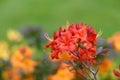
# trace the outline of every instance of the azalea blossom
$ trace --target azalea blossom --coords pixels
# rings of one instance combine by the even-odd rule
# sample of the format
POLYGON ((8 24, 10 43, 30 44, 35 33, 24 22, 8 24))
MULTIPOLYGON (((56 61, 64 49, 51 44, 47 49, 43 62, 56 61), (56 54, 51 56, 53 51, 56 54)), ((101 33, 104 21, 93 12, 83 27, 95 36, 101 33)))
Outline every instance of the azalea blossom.
POLYGON ((47 38, 51 41, 46 45, 47 49, 49 46, 51 49, 51 58, 54 59, 58 59, 60 58, 59 55, 67 53, 69 53, 70 58, 72 59, 70 60, 85 61, 89 61, 93 63, 96 61, 94 59, 96 50, 96 46, 97 40, 96 42, 97 35, 93 28, 89 27, 88 25, 84 24, 80 23, 82 24, 73 24, 69 26, 67 27, 69 28, 65 28, 61 27, 60 28, 58 32, 54 32, 53 39, 48 38, 48 35, 47 38))

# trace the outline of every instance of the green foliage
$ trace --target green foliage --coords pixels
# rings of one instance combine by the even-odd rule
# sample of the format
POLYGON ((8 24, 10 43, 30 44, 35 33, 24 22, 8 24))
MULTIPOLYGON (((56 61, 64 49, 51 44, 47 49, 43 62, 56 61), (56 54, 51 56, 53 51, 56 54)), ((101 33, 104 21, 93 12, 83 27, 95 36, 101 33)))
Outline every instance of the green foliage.
POLYGON ((71 24, 71 22, 75 23, 78 22, 82 22, 92 25, 90 26, 94 26, 97 31, 102 30, 104 35, 102 36, 106 37, 110 36, 116 31, 120 30, 120 22, 119 24, 120 18, 120 1, 118 0, 74 0, 56 0, 58 1, 52 0, 0 0, 0 25, 1 29, 0 30, 1 34, 0 35, 0 39, 6 38, 5 37, 6 29, 12 28, 16 28, 30 24, 31 25, 37 25, 41 24, 44 28, 46 30, 50 33, 58 28, 61 24, 66 24, 64 23, 68 20, 71 24))

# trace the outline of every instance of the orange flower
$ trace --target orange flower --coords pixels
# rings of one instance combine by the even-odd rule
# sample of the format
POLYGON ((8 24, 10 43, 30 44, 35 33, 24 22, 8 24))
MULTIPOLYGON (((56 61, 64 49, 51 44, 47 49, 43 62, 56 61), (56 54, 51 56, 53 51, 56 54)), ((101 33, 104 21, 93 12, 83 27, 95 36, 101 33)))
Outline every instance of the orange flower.
POLYGON ((11 69, 9 68, 5 70, 2 74, 3 79, 6 80, 21 80, 21 75, 20 77, 18 69, 11 69))
POLYGON ((102 73, 107 73, 107 71, 109 71, 111 69, 112 65, 112 61, 109 59, 104 59, 102 62, 101 66, 100 64, 99 72, 102 73))
POLYGON ((35 80, 35 79, 32 75, 28 75, 22 80, 35 80))
POLYGON ((112 43, 113 43, 113 45, 117 51, 120 51, 120 32, 116 32, 118 33, 115 33, 112 37, 107 40, 112 43))
POLYGON ((31 57, 33 53, 33 49, 27 46, 23 46, 25 45, 21 46, 20 46, 18 50, 20 53, 27 57, 31 57))
POLYGON ((60 67, 55 75, 52 75, 48 77, 48 80, 57 80, 55 79, 60 80, 72 80, 74 78, 75 74, 68 69, 68 67, 69 65, 62 63, 60 66, 60 67))
POLYGON ((70 56, 68 52, 63 53, 59 54, 60 61, 61 60, 70 60, 70 56))
POLYGON ((34 71, 34 67, 38 64, 30 58, 32 56, 32 52, 30 51, 33 51, 29 48, 24 46, 22 51, 20 46, 20 50, 19 48, 13 55, 12 54, 11 61, 13 68, 16 68, 22 70, 26 73, 30 73, 34 71))

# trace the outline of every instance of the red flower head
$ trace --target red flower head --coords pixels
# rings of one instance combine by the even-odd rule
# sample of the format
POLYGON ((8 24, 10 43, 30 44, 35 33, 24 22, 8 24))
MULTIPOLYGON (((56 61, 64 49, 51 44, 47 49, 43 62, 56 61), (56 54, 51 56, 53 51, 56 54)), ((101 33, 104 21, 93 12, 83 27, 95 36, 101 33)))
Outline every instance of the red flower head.
POLYGON ((92 61, 94 59, 94 55, 96 51, 96 35, 97 37, 96 33, 92 27, 91 29, 88 25, 84 24, 73 24, 69 26, 67 27, 69 28, 62 28, 61 26, 58 32, 54 32, 53 40, 52 38, 49 43, 50 44, 45 45, 48 47, 51 47, 51 58, 54 59, 59 59, 59 55, 61 54, 65 54, 66 52, 70 54, 69 55, 71 58, 71 60, 86 61, 92 61))

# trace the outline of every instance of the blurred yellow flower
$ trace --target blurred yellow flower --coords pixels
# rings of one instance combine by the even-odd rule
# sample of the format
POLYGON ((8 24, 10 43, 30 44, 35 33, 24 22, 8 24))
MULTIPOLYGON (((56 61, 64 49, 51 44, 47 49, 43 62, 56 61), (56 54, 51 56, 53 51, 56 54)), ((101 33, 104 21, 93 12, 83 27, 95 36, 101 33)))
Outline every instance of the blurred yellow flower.
POLYGON ((117 51, 120 51, 120 32, 116 32, 112 37, 107 40, 110 42, 111 42, 117 51))
POLYGON ((48 80, 72 80, 74 78, 75 74, 69 70, 68 66, 70 66, 64 63, 63 62, 60 66, 60 67, 55 75, 52 75, 48 77, 48 80))
POLYGON ((33 50, 30 48, 26 46, 22 46, 12 55, 11 60, 11 61, 13 68, 18 68, 26 73, 31 73, 34 71, 34 67, 38 64, 36 62, 31 59, 32 54, 33 50))
POLYGON ((14 30, 10 30, 7 32, 7 36, 10 41, 14 41, 17 42, 21 41, 22 37, 20 33, 18 31, 14 30))
POLYGON ((9 56, 8 44, 4 41, 0 41, 0 59, 8 60, 9 56))

